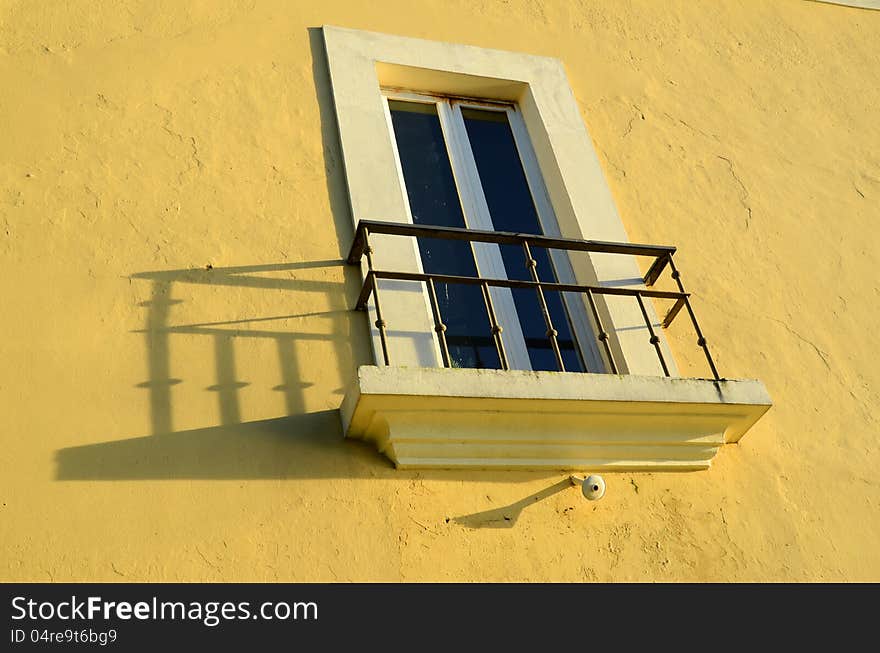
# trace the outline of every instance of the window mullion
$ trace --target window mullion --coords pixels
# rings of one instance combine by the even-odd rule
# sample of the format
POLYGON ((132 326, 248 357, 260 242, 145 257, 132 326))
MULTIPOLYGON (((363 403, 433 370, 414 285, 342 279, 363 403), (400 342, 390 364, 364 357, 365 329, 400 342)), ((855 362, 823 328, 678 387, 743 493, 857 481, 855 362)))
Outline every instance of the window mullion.
MULTIPOLYGON (((466 222, 468 228, 491 231, 495 230, 480 181, 476 165, 459 107, 444 99, 438 103, 438 111, 466 222)), ((489 292, 499 321, 503 328, 503 337, 510 369, 531 370, 531 365, 511 290, 506 288, 491 287, 489 292)), ((471 243, 480 277, 506 279, 507 275, 499 248, 495 243, 471 243)))

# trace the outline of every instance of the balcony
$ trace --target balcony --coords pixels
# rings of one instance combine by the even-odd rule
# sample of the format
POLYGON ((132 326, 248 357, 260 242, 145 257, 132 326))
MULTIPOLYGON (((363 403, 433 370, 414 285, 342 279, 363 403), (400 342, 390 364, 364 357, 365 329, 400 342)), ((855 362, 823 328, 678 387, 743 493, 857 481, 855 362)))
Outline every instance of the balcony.
POLYGON ((772 404, 760 381, 721 378, 673 259, 675 247, 578 240, 533 235, 373 221, 359 222, 347 263, 364 267, 364 282, 354 308, 373 311, 383 366, 362 366, 358 379, 343 401, 342 414, 347 436, 371 440, 401 468, 423 468, 603 470, 705 470, 722 444, 736 442, 772 404), (452 240, 520 246, 530 281, 375 269, 371 235, 452 240), (443 368, 396 366, 389 344, 380 281, 417 282, 425 289, 443 368), (441 283, 478 286, 482 290, 486 320, 485 336, 495 347, 501 369, 464 369, 453 366, 436 286, 441 283), (490 288, 527 288, 535 291, 557 370, 536 372, 510 369, 504 333, 496 313, 490 288), (639 288, 541 280, 532 251, 538 248, 576 253, 646 257, 650 262, 639 288), (566 371, 546 297, 552 291, 583 296, 607 373, 575 373, 566 371), (656 354, 663 376, 619 374, 625 368, 607 312, 602 313, 602 299, 613 296, 632 299, 644 320, 644 335, 656 354), (697 345, 704 353, 710 377, 695 379, 676 378, 664 353, 658 330, 668 328, 684 309, 688 314, 697 345), (667 269, 678 291, 652 289, 667 269), (655 322, 653 301, 667 306, 662 320, 655 322))

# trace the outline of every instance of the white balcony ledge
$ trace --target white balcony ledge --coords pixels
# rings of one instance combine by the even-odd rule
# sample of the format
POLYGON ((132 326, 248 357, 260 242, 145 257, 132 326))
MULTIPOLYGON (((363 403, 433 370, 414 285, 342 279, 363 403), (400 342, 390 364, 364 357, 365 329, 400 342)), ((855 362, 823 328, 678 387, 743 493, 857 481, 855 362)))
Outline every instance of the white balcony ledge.
POLYGON ((362 366, 340 409, 346 436, 371 441, 401 469, 530 469, 618 471, 686 471, 706 469, 722 444, 736 442, 771 407, 771 400, 762 382, 755 380, 713 380, 621 375, 430 368, 362 366))

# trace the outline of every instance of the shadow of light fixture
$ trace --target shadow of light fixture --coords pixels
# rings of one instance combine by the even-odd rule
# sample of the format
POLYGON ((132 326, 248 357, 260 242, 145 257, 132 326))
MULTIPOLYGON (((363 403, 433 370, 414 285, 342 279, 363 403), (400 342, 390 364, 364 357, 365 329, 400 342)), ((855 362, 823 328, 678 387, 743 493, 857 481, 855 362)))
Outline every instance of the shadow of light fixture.
POLYGON ((585 498, 592 501, 600 500, 605 492, 606 487, 604 479, 598 475, 591 475, 584 478, 573 475, 560 481, 549 487, 507 506, 490 510, 454 518, 455 523, 474 529, 485 528, 512 528, 525 508, 573 486, 580 485, 585 498))

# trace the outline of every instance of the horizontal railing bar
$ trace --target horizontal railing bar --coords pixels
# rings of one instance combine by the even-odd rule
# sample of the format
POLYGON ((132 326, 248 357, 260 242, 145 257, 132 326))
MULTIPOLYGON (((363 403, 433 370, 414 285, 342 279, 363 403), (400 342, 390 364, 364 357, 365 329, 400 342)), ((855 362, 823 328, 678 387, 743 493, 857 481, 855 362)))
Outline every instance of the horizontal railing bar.
POLYGON ((589 290, 597 294, 623 296, 636 296, 640 294, 644 297, 663 299, 673 299, 680 302, 690 294, 681 292, 640 290, 626 288, 583 285, 501 279, 484 279, 475 277, 407 272, 399 272, 375 270, 368 273, 356 306, 356 310, 364 310, 372 288, 373 278, 378 279, 426 282, 431 279, 436 283, 454 283, 474 285, 480 285, 486 283, 491 286, 511 288, 543 289, 566 292, 585 293, 589 290))
POLYGON ((368 229, 371 234, 379 234, 433 238, 502 244, 521 244, 525 242, 531 245, 544 248, 599 253, 623 254, 638 256, 647 256, 665 259, 677 249, 673 246, 636 244, 559 238, 530 234, 476 230, 462 228, 421 225, 367 220, 361 220, 358 225, 354 240, 347 260, 350 265, 359 263, 364 251, 364 229, 368 229))

